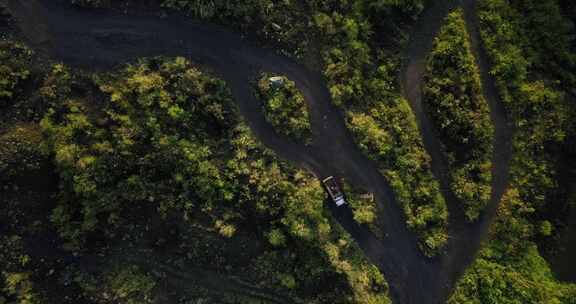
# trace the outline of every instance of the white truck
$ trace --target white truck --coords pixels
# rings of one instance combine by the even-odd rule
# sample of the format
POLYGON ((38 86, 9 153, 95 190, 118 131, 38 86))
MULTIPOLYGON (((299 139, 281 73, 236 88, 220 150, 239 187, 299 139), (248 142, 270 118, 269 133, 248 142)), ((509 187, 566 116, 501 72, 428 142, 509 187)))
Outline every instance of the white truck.
POLYGON ((331 198, 338 207, 343 205, 346 204, 343 193, 340 188, 336 180, 333 176, 329 176, 323 180, 323 183, 327 191, 331 198))

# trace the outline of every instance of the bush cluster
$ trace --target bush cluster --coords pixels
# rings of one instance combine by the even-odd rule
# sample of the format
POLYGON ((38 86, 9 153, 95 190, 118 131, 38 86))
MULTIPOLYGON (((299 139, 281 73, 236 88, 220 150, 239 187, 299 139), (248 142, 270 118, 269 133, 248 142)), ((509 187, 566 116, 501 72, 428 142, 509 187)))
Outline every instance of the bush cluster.
POLYGON ((266 119, 275 129, 278 133, 289 137, 294 140, 303 142, 310 143, 312 139, 311 127, 309 113, 306 102, 301 94, 296 87, 294 82, 283 76, 276 76, 275 82, 270 80, 273 76, 265 72, 257 83, 257 94, 262 102, 263 112, 266 119))
POLYGON ((479 4, 479 13, 481 36, 488 55, 492 62, 491 73, 495 79, 500 95, 515 126, 509 187, 501 201, 496 220, 491 227, 490 239, 476 260, 460 281, 449 303, 574 303, 576 288, 573 284, 562 284, 555 279, 547 264, 540 255, 534 242, 535 236, 549 234, 553 227, 538 214, 551 198, 557 186, 554 177, 553 148, 564 141, 567 131, 567 119, 570 108, 566 105, 561 87, 565 79, 561 70, 550 72, 543 68, 553 60, 545 50, 548 46, 557 47, 553 54, 568 54, 565 42, 564 25, 557 23, 562 20, 555 1, 523 1, 483 0, 479 4), (550 14, 543 18, 543 11, 550 14))
POLYGON ((424 82, 423 95, 423 102, 426 110, 433 122, 436 130, 442 141, 444 149, 447 154, 451 173, 451 186, 458 199, 464 204, 466 216, 470 220, 476 220, 490 199, 491 193, 491 161, 493 149, 492 141, 494 129, 490 120, 490 110, 487 102, 483 96, 480 74, 471 47, 462 10, 457 10, 448 15, 443 26, 434 42, 433 49, 427 60, 426 74, 424 82))
MULTIPOLYGON (((331 221, 323 205, 326 195, 319 181, 310 174, 281 161, 255 139, 231 102, 229 92, 223 82, 206 75, 182 58, 169 59, 153 58, 128 66, 116 73, 96 74, 92 80, 97 89, 108 97, 96 104, 92 100, 59 96, 68 89, 60 85, 62 91, 52 94, 59 99, 40 124, 47 138, 46 151, 52 154, 61 178, 61 189, 57 206, 50 216, 69 249, 82 250, 90 236, 98 235, 111 238, 127 225, 130 209, 154 206, 163 218, 175 213, 191 223, 207 223, 224 238, 233 238, 246 224, 254 228, 260 238, 269 240, 271 249, 291 248, 301 262, 292 264, 299 269, 289 276, 280 267, 269 269, 255 268, 256 277, 272 271, 265 281, 277 288, 305 290, 323 276, 339 274, 337 283, 349 286, 344 292, 356 299, 366 299, 376 303, 387 303, 387 288, 382 275, 363 258, 359 250, 337 224, 331 221)), ((131 291, 132 285, 113 287, 118 298, 131 291)), ((57 78, 69 78, 67 70, 59 66, 57 78)))
MULTIPOLYGON (((321 50, 324 63, 324 72, 333 102, 341 108, 345 114, 347 124, 356 142, 369 158, 377 162, 379 169, 388 180, 399 202, 405 211, 408 226, 419 234, 421 242, 420 246, 427 255, 434 255, 441 251, 447 240, 446 228, 448 215, 444 199, 440 194, 439 185, 430 172, 430 157, 425 151, 414 117, 405 99, 401 98, 396 80, 399 63, 397 54, 385 54, 376 47, 371 45, 372 36, 372 25, 369 17, 377 11, 383 14, 398 11, 400 4, 388 1, 366 4, 358 1, 347 4, 327 1, 318 5, 314 20, 315 29, 323 36, 325 41, 321 50)), ((416 15, 421 5, 414 2, 408 6, 415 8, 404 11, 416 15)))

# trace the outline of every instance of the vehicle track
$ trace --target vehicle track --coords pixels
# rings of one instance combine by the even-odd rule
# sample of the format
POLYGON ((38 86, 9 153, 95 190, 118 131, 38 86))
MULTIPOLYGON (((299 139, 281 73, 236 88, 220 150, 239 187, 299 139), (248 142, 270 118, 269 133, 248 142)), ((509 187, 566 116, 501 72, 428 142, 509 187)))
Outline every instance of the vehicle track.
POLYGON ((112 250, 105 255, 76 255, 60 249, 57 245, 55 234, 50 233, 29 242, 28 247, 35 261, 42 260, 44 264, 57 265, 69 265, 78 267, 82 272, 100 275, 103 270, 110 270, 120 265, 135 265, 155 276, 160 284, 167 285, 178 289, 180 295, 191 295, 198 294, 197 287, 201 287, 208 293, 216 297, 233 296, 247 298, 262 304, 303 304, 303 301, 294 297, 256 286, 241 277, 224 274, 214 270, 201 268, 191 265, 185 265, 182 261, 174 262, 165 254, 136 247, 122 247, 112 250))
POLYGON ((183 289, 187 286, 199 285, 209 289, 210 293, 217 295, 222 293, 235 294, 258 300, 262 303, 289 304, 303 304, 301 300, 291 298, 288 296, 275 293, 270 290, 257 287, 243 280, 239 277, 226 275, 218 273, 212 270, 208 270, 190 266, 174 265, 165 262, 170 257, 162 257, 144 253, 138 253, 127 259, 124 255, 118 256, 118 261, 123 261, 133 264, 140 265, 145 269, 159 274, 164 278, 171 280, 172 284, 181 286, 183 289))
MULTIPOLYGON (((74 67, 93 69, 107 69, 141 57, 162 55, 187 57, 226 81, 241 113, 259 140, 281 157, 310 170, 320 177, 338 175, 374 193, 381 212, 384 236, 377 238, 366 226, 355 224, 350 209, 328 205, 334 216, 358 243, 368 259, 381 270, 389 283, 392 297, 395 303, 437 304, 445 301, 459 275, 472 260, 492 216, 490 212, 478 222, 470 224, 458 220, 457 204, 450 200, 448 188, 442 187, 453 211, 450 231, 452 235, 447 254, 433 259, 426 258, 418 249, 416 236, 406 228, 404 214, 397 202, 388 183, 377 170, 377 166, 359 151, 346 127, 341 113, 333 104, 322 76, 319 72, 310 70, 288 58, 277 54, 271 49, 256 47, 238 34, 218 26, 198 23, 176 15, 161 19, 154 16, 141 16, 123 15, 108 11, 75 9, 59 0, 4 0, 29 43, 43 53, 74 67), (278 135, 265 120, 250 84, 261 71, 284 74, 294 81, 303 94, 310 108, 314 140, 309 147, 278 135)), ((420 64, 431 48, 431 43, 445 15, 456 3, 438 3, 425 12, 408 48, 407 78, 404 83, 410 82, 411 104, 418 106, 418 89, 421 85, 423 69, 420 64)), ((434 137, 421 110, 415 109, 425 145, 433 160, 434 170, 442 185, 446 184, 446 175, 440 174, 442 157, 434 145, 434 137)), ((498 199, 493 194, 491 209, 495 209, 498 199)), ((498 170, 501 164, 494 162, 498 170)))

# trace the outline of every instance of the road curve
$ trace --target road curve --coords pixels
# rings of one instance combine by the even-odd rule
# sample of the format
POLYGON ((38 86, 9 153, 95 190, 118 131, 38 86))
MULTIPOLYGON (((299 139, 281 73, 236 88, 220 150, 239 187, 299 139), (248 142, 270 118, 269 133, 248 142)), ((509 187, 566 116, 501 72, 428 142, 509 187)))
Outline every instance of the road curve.
MULTIPOLYGON (((483 241, 487 235, 488 229, 494 218, 500 201, 508 185, 509 171, 509 164, 512 154, 512 126, 507 118, 506 111, 498 95, 494 80, 489 73, 489 63, 485 52, 481 45, 481 41, 478 26, 478 18, 476 11, 477 0, 448 0, 437 2, 423 13, 414 29, 407 47, 404 65, 400 77, 404 95, 409 102, 418 122, 420 132, 424 142, 425 148, 431 157, 433 174, 439 181, 442 193, 446 200, 449 212, 449 229, 450 241, 447 247, 447 253, 442 258, 442 281, 454 284, 464 271, 473 261, 483 241), (483 94, 489 105, 491 118, 495 131, 493 141, 491 197, 485 210, 478 220, 472 223, 467 222, 462 206, 451 189, 448 163, 438 138, 434 133, 432 123, 424 110, 422 102, 422 89, 427 57, 432 50, 433 42, 439 31, 448 13, 458 7, 463 7, 466 25, 475 58, 481 74, 483 94)), ((446 298, 450 294, 446 294, 441 297, 446 298)))
MULTIPOLYGON (((240 35, 218 26, 194 22, 178 15, 162 19, 152 16, 129 16, 107 11, 74 9, 60 0, 4 0, 24 35, 32 45, 43 53, 74 67, 93 69, 107 69, 140 57, 161 55, 185 56, 225 80, 230 88, 240 111, 259 140, 281 157, 310 170, 320 177, 338 175, 374 193, 380 208, 385 237, 377 238, 364 226, 356 224, 349 209, 328 205, 334 216, 359 244, 368 259, 381 270, 389 283, 392 297, 395 303, 439 304, 445 301, 459 275, 471 261, 492 215, 486 216, 473 225, 463 224, 451 229, 453 237, 447 255, 429 260, 418 249, 416 236, 406 228, 403 211, 396 202, 390 186, 378 171, 376 164, 370 161, 358 150, 345 126, 341 112, 333 106, 323 78, 319 72, 309 70, 289 58, 277 54, 271 49, 256 47, 240 35), (286 75, 294 81, 303 94, 310 108, 314 139, 309 147, 278 135, 265 120, 250 84, 260 71, 267 71, 286 75)), ((428 52, 436 31, 417 30, 408 49, 408 55, 416 65, 406 65, 411 77, 407 81, 415 88, 421 86, 422 75, 418 65, 428 52)), ((451 6, 436 5, 425 14, 419 29, 438 28, 443 17, 436 13, 450 10, 451 6)), ((430 129, 419 123, 426 145, 435 165, 440 159, 431 141, 433 137, 430 129)), ((420 123, 424 118, 415 108, 415 113, 420 123)), ((442 175, 437 175, 441 181, 446 180, 442 175)), ((493 194, 493 202, 499 201, 493 194)))

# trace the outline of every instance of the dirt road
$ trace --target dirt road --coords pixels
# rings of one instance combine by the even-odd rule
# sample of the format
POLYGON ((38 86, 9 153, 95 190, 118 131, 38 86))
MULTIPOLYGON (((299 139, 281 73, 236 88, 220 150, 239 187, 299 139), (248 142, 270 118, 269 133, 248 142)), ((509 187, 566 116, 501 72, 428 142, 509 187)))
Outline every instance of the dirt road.
POLYGON ((448 284, 454 284, 457 279, 472 262, 495 216, 498 205, 508 185, 509 165, 512 154, 512 136, 513 128, 507 118, 506 111, 498 95, 494 80, 489 73, 489 63, 481 42, 476 11, 477 0, 465 0, 459 1, 450 0, 436 3, 434 7, 424 13, 414 30, 407 48, 405 62, 401 77, 404 94, 408 100, 416 116, 425 147, 432 159, 432 171, 440 183, 442 192, 448 205, 449 213, 449 233, 451 240, 448 246, 448 253, 442 257, 442 280, 448 284), (427 56, 432 51, 433 41, 437 35, 445 17, 450 11, 459 7, 463 7, 467 30, 469 34, 473 53, 480 70, 483 94, 489 105, 491 120, 495 129, 493 143, 491 197, 490 201, 484 212, 478 220, 473 223, 467 223, 462 206, 450 188, 449 179, 449 170, 446 157, 442 151, 439 139, 435 136, 432 123, 424 111, 422 103, 422 90, 427 56))
MULTIPOLYGON (((417 247, 416 236, 407 229, 403 212, 397 203, 388 182, 379 173, 375 164, 369 160, 358 150, 345 126, 342 114, 333 105, 321 74, 310 70, 290 59, 277 54, 271 49, 256 47, 239 34, 215 25, 197 23, 178 16, 170 16, 162 19, 154 16, 129 16, 107 11, 73 9, 59 0, 7 0, 10 10, 28 41, 46 54, 71 66, 89 69, 105 69, 146 56, 164 55, 173 56, 184 56, 201 65, 226 81, 242 114, 257 137, 281 157, 310 170, 320 177, 338 175, 373 192, 380 207, 385 237, 377 238, 366 227, 355 224, 350 209, 329 207, 334 216, 359 244, 368 259, 380 268, 390 285, 394 303, 436 304, 444 302, 459 275, 472 260, 493 212, 489 212, 478 222, 470 225, 460 220, 457 206, 446 187, 445 163, 419 102, 423 69, 421 65, 444 16, 454 5, 437 4, 424 14, 408 48, 405 83, 407 95, 413 105, 427 149, 434 161, 434 172, 441 182, 453 213, 451 225, 452 238, 446 255, 432 259, 424 257, 417 247), (311 146, 296 143, 278 135, 265 120, 250 85, 260 70, 283 74, 296 82, 310 106, 314 140, 311 146)), ((507 153, 498 148, 495 154, 495 180, 505 184, 505 177, 497 178, 496 173, 507 171, 499 159, 501 153, 505 160, 507 153)), ((492 209, 497 205, 499 191, 494 190, 492 209)), ((497 125, 497 141, 501 136, 497 125)))

